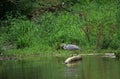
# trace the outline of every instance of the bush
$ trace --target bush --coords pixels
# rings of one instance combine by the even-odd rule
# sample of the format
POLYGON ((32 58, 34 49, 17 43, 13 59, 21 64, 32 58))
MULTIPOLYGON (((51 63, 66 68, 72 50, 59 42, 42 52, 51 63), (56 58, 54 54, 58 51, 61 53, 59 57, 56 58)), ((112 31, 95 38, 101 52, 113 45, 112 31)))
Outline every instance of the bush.
POLYGON ((100 1, 89 0, 85 0, 85 2, 81 2, 84 0, 78 2, 80 2, 81 3, 76 3, 70 7, 68 8, 72 11, 68 13, 67 11, 62 11, 58 13, 46 11, 45 13, 41 14, 36 18, 34 18, 34 21, 31 21, 27 19, 24 17, 12 18, 8 18, 4 26, 4 22, 2 26, 5 27, 3 33, 4 31, 4 35, 2 33, 2 37, 5 35, 4 39, 6 38, 5 42, 11 42, 11 43, 16 45, 17 48, 33 47, 34 49, 34 46, 37 46, 42 48, 43 44, 47 47, 46 48, 52 48, 57 46, 61 44, 62 43, 72 43, 77 44, 85 48, 94 49, 106 49, 110 48, 115 49, 119 49, 119 38, 120 40, 119 34, 120 36, 119 27, 119 18, 116 19, 116 16, 119 17, 119 14, 117 6, 117 1, 113 2, 111 1, 107 3, 105 0, 105 5, 103 0, 99 2, 100 1), (79 5, 82 4, 84 5, 79 5))
POLYGON ((16 44, 17 48, 21 48, 28 47, 32 45, 33 45, 34 37, 36 36, 36 32, 38 31, 37 27, 34 23, 27 20, 19 19, 15 19, 17 20, 14 20, 10 26, 8 34, 9 36, 9 41, 15 44, 16 44))

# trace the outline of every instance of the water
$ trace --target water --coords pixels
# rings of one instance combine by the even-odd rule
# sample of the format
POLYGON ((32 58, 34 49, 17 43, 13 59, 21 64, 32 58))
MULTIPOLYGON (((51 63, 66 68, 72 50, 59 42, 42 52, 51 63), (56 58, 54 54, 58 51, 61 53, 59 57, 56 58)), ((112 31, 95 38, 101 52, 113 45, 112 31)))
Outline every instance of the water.
POLYGON ((0 79, 120 79, 120 61, 115 59, 108 58, 104 58, 95 56, 86 56, 88 57, 83 57, 83 60, 80 62, 74 65, 66 66, 64 63, 65 58, 63 57, 36 57, 27 59, 19 60, 8 60, 0 61, 0 79))

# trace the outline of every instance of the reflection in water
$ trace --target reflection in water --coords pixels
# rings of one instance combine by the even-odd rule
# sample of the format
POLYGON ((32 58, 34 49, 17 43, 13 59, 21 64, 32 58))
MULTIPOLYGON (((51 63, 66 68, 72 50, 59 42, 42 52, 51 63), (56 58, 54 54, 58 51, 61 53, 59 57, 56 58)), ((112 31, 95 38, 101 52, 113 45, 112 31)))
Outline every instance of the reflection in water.
POLYGON ((81 67, 82 68, 80 64, 82 62, 80 61, 78 62, 73 63, 69 64, 65 64, 68 66, 65 68, 65 79, 82 79, 82 78, 81 75, 82 77, 82 73, 81 69, 82 71, 81 67))
POLYGON ((69 67, 73 67, 78 65, 82 62, 80 61, 76 61, 76 62, 65 64, 69 67))
POLYGON ((120 67, 119 69, 120 63, 120 61, 117 61, 114 59, 105 58, 107 59, 99 57, 88 57, 90 58, 85 58, 85 60, 83 60, 82 66, 83 64, 83 68, 84 74, 83 72, 84 76, 84 79, 119 79, 120 77, 119 75, 120 71, 120 67))
POLYGON ((0 79, 120 79, 120 63, 119 59, 117 62, 115 59, 104 58, 100 57, 88 56, 86 58, 85 56, 82 62, 80 62, 66 66, 67 65, 62 63, 64 63, 64 59, 63 57, 59 59, 55 57, 38 57, 27 60, 22 60, 16 61, 18 60, 4 61, 0 61, 0 79))

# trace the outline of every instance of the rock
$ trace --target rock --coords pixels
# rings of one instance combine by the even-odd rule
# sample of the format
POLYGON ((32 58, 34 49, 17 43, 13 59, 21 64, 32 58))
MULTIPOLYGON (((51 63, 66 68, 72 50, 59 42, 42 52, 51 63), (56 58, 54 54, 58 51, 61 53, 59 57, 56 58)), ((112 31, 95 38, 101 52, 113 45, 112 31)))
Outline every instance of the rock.
POLYGON ((65 60, 65 64, 68 64, 73 63, 79 61, 83 60, 82 59, 82 58, 79 54, 78 56, 74 56, 70 57, 65 60))
POLYGON ((116 58, 116 57, 115 53, 105 53, 104 57, 112 58, 116 58))

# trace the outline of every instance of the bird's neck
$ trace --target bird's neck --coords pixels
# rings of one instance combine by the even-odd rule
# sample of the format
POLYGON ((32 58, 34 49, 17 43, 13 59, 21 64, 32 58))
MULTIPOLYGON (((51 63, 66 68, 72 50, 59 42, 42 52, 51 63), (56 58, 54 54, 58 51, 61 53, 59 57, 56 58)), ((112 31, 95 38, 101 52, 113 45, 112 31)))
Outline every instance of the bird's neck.
POLYGON ((66 46, 63 46, 64 49, 66 49, 66 46))

